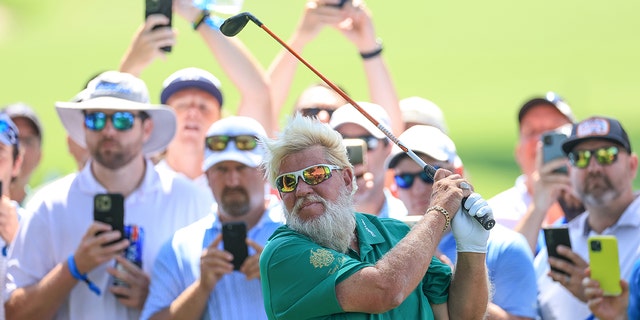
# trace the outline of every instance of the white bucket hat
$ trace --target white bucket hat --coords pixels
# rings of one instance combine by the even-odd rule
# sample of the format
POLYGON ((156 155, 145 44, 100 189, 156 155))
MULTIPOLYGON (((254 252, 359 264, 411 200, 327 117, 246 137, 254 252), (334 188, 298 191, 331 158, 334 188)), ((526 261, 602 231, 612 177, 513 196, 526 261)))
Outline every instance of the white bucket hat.
POLYGON ((143 146, 143 153, 148 154, 153 154, 164 150, 174 137, 176 130, 176 116, 172 109, 165 105, 153 105, 149 103, 148 89, 142 80, 130 74, 113 71, 106 71, 89 82, 86 89, 79 94, 79 102, 56 102, 55 106, 61 121, 70 137, 82 147, 86 147, 83 110, 100 109, 130 111, 144 111, 149 115, 154 125, 150 136, 143 146))

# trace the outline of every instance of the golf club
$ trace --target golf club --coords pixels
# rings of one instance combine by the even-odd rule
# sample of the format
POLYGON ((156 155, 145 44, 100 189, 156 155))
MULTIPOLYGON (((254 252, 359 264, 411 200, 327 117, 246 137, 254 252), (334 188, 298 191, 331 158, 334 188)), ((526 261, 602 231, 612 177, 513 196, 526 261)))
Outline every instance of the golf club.
MULTIPOLYGON (((423 168, 423 169, 433 180, 436 170, 434 167, 428 164, 415 154, 412 150, 408 148, 400 141, 385 127, 381 123, 375 119, 342 90, 318 71, 281 39, 249 12, 242 12, 225 20, 220 27, 220 31, 227 37, 232 37, 236 35, 251 21, 270 35, 274 39, 278 42, 301 62, 348 102, 354 107, 412 159, 423 168)), ((483 217, 473 217, 487 230, 491 230, 496 223, 491 214, 488 214, 483 217)), ((467 198, 463 198, 463 205, 466 199, 467 198)))

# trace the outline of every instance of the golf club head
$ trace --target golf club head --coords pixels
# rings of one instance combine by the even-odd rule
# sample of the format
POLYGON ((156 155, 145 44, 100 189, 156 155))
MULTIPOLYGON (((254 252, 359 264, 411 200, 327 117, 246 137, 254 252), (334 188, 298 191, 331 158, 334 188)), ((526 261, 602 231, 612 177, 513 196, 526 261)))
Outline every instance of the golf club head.
POLYGON ((243 12, 228 18, 224 21, 220 27, 220 31, 227 37, 232 37, 238 34, 244 28, 251 18, 251 14, 248 12, 243 12))

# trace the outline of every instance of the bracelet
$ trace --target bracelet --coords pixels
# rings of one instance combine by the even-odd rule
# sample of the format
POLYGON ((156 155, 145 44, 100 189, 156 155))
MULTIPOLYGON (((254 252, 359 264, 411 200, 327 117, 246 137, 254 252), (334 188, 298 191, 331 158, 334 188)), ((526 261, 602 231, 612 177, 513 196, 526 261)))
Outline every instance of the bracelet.
POLYGON ((381 54, 383 50, 383 46, 381 40, 379 39, 377 40, 378 46, 379 47, 373 50, 374 51, 366 52, 360 52, 360 55, 363 60, 365 60, 373 58, 380 55, 381 54))
POLYGON ((196 30, 205 22, 206 18, 209 17, 210 13, 208 10, 202 10, 199 16, 193 24, 193 29, 196 30))
POLYGON ((87 274, 81 274, 77 268, 74 258, 73 254, 72 253, 67 259, 68 265, 69 270, 71 274, 75 279, 85 282, 91 291, 95 293, 98 297, 101 293, 100 289, 92 282, 88 279, 87 274))
POLYGON ((449 212, 445 209, 440 206, 436 205, 427 209, 427 213, 431 211, 437 211, 443 214, 446 220, 445 226, 444 226, 442 231, 444 232, 451 224, 451 218, 449 212))

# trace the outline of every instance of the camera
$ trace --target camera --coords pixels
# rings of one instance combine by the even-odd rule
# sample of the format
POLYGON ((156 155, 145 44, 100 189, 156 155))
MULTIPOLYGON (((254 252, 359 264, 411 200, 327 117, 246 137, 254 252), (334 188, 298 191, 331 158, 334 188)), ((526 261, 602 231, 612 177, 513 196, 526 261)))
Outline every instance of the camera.
POLYGON ((95 207, 96 211, 103 212, 110 211, 112 206, 112 204, 111 197, 105 194, 101 194, 103 195, 97 195, 95 198, 95 207))
POLYGON ((343 142, 346 148, 347 154, 349 161, 353 166, 365 163, 365 158, 367 150, 367 146, 365 141, 361 139, 344 139, 343 142))
POLYGON ((600 252, 602 249, 602 245, 600 241, 598 240, 593 240, 590 242, 591 250, 591 251, 596 252, 600 252))

